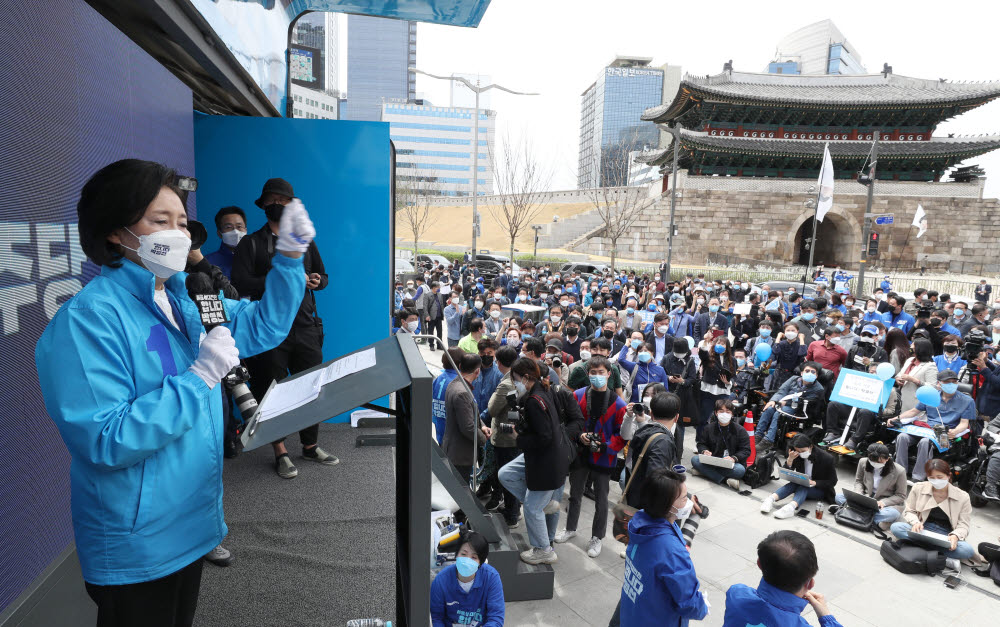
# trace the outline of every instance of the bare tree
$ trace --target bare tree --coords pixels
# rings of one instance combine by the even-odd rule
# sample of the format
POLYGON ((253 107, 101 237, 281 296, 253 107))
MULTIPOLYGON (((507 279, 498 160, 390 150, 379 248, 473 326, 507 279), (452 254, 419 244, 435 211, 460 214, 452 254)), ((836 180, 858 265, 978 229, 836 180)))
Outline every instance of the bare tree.
POLYGON ((417 267, 418 244, 420 237, 427 229, 430 217, 430 208, 433 197, 433 183, 420 183, 419 189, 416 181, 401 181, 397 179, 395 201, 395 214, 413 236, 414 267, 417 267))
POLYGON ((510 261, 514 263, 514 248, 517 237, 525 231, 537 216, 541 208, 539 193, 547 189, 551 180, 551 172, 538 158, 530 141, 523 138, 518 142, 513 142, 508 134, 504 134, 500 156, 494 153, 491 143, 489 147, 491 155, 490 160, 498 204, 491 206, 490 212, 495 222, 508 233, 510 246, 510 261))
POLYGON ((600 160, 597 168, 603 185, 587 190, 587 194, 603 223, 603 234, 610 242, 610 268, 615 269, 618 241, 629 232, 647 205, 647 198, 642 188, 628 186, 630 165, 630 153, 642 146, 641 140, 634 131, 631 135, 623 135, 617 142, 603 145, 600 155, 594 158, 600 160))

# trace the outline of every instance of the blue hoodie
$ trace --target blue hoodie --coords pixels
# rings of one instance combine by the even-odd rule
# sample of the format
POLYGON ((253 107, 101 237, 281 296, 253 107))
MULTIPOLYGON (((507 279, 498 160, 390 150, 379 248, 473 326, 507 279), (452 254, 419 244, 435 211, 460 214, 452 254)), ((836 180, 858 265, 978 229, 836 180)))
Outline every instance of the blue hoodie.
POLYGON ((684 627, 691 619, 701 620, 708 614, 708 608, 703 597, 690 555, 679 528, 665 519, 653 518, 640 509, 629 523, 629 542, 626 552, 626 564, 621 601, 621 625, 643 626, 684 627))
MULTIPOLYGON (((723 627, 742 627, 764 625, 768 627, 808 627, 810 623, 800 615, 808 603, 806 599, 779 589, 769 584, 762 578, 756 590, 744 584, 735 584, 728 589, 726 596, 726 607, 723 627)), ((819 618, 820 627, 842 627, 832 614, 819 618)))
MULTIPOLYGON (((198 356, 200 337, 205 333, 197 307, 187 294, 184 273, 178 273, 164 283, 179 329, 169 322, 154 300, 154 274, 126 259, 119 268, 103 267, 101 273, 59 309, 37 343, 35 357, 40 386, 48 413, 59 430, 72 459, 70 470, 72 515, 76 544, 84 581, 98 585, 117 585, 151 581, 172 574, 204 556, 226 536, 222 497, 222 384, 210 388, 189 368, 198 356)), ((255 355, 277 346, 287 335, 297 311, 306 284, 302 260, 278 254, 267 276, 265 294, 259 302, 223 300, 232 322, 226 324, 242 357, 255 355)))
POLYGON ((445 397, 447 388, 451 381, 458 376, 457 371, 448 369, 443 371, 433 382, 432 387, 432 419, 436 432, 436 439, 439 445, 442 443, 446 425, 445 397))
POLYGON ((474 627, 503 627, 505 618, 505 604, 502 583, 498 572, 488 564, 481 565, 477 572, 471 588, 467 593, 460 587, 455 564, 450 564, 440 571, 432 583, 430 602, 432 623, 433 627, 451 627, 455 625, 470 625, 474 627))

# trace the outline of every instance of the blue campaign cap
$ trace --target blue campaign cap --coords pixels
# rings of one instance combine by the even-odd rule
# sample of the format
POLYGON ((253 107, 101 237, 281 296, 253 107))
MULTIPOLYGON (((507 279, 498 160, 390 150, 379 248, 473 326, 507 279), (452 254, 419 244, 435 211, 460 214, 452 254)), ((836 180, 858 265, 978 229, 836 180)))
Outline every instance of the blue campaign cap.
POLYGON ((874 325, 868 324, 863 327, 862 333, 868 333, 874 336, 878 336, 878 328, 874 325))

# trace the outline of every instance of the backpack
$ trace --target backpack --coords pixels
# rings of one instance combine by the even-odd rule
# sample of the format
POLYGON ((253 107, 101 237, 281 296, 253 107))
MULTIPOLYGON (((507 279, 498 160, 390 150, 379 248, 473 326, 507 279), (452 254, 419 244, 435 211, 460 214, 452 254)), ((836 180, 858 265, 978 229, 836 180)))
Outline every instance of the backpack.
POLYGON ((753 464, 747 469, 742 481, 752 489, 764 486, 774 479, 773 474, 777 456, 777 452, 772 450, 762 454, 758 454, 753 464))
POLYGON ((880 554, 884 560, 901 573, 908 574, 923 574, 932 575, 942 571, 946 564, 944 554, 937 550, 930 550, 907 540, 897 540, 893 541, 885 540, 880 547, 880 554))

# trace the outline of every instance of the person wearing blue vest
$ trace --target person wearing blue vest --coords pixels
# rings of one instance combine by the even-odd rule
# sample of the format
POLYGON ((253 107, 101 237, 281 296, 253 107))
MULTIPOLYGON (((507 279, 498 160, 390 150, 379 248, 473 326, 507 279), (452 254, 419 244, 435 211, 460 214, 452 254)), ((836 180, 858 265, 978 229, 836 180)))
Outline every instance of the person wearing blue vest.
POLYGON ((915 318, 904 310, 906 299, 895 294, 891 294, 887 299, 889 310, 884 313, 882 317, 883 324, 888 328, 900 328, 908 337, 915 324, 915 318))
POLYGON ((741 627, 763 625, 770 627, 807 627, 811 624, 800 614, 807 605, 812 606, 821 627, 842 627, 831 613, 823 595, 813 590, 819 568, 815 548, 810 539, 801 533, 790 530, 781 530, 772 533, 759 543, 757 549, 757 564, 763 575, 756 589, 744 584, 735 584, 727 590, 723 627, 741 627))
POLYGON ((505 602, 501 578, 495 568, 486 563, 489 551, 489 545, 484 536, 476 532, 463 531, 460 537, 461 544, 456 556, 456 563, 444 567, 436 576, 431 586, 431 619, 433 627, 452 627, 456 625, 468 625, 472 627, 503 627, 505 619, 505 602))
POLYGON ((627 626, 685 627, 692 620, 701 620, 707 616, 709 607, 699 583, 690 554, 677 522, 689 516, 693 508, 693 502, 689 497, 684 475, 660 468, 646 477, 640 488, 640 500, 642 507, 629 522, 629 541, 625 552, 626 558, 623 588, 621 594, 620 625, 627 626))
POLYGON ((222 498, 223 420, 220 380, 244 357, 275 348, 287 336, 306 287, 302 256, 316 232, 300 200, 290 202, 281 220, 273 267, 266 277, 267 293, 259 302, 221 300, 230 320, 206 333, 196 304, 188 296, 184 271, 191 243, 187 230, 186 197, 173 170, 157 163, 129 158, 104 167, 85 183, 77 206, 81 248, 102 271, 59 309, 37 342, 35 357, 44 403, 71 456, 71 499, 75 544, 88 594, 98 606, 98 625, 191 625, 196 609, 203 557, 227 535, 222 498))
POLYGON ((458 376, 458 371, 453 367, 449 357, 457 366, 466 352, 458 347, 447 348, 447 355, 442 355, 442 363, 443 371, 434 380, 432 384, 432 419, 435 429, 435 437, 438 444, 442 444, 445 431, 446 423, 445 396, 447 388, 453 379, 458 376))
MULTIPOLYGON (((219 249, 205 257, 209 263, 218 267, 227 278, 231 278, 234 253, 236 246, 247 233, 245 212, 238 206, 229 206, 219 210, 214 218, 217 229, 217 234, 222 242, 219 249)), ((396 305, 397 310, 400 305, 396 305)))

